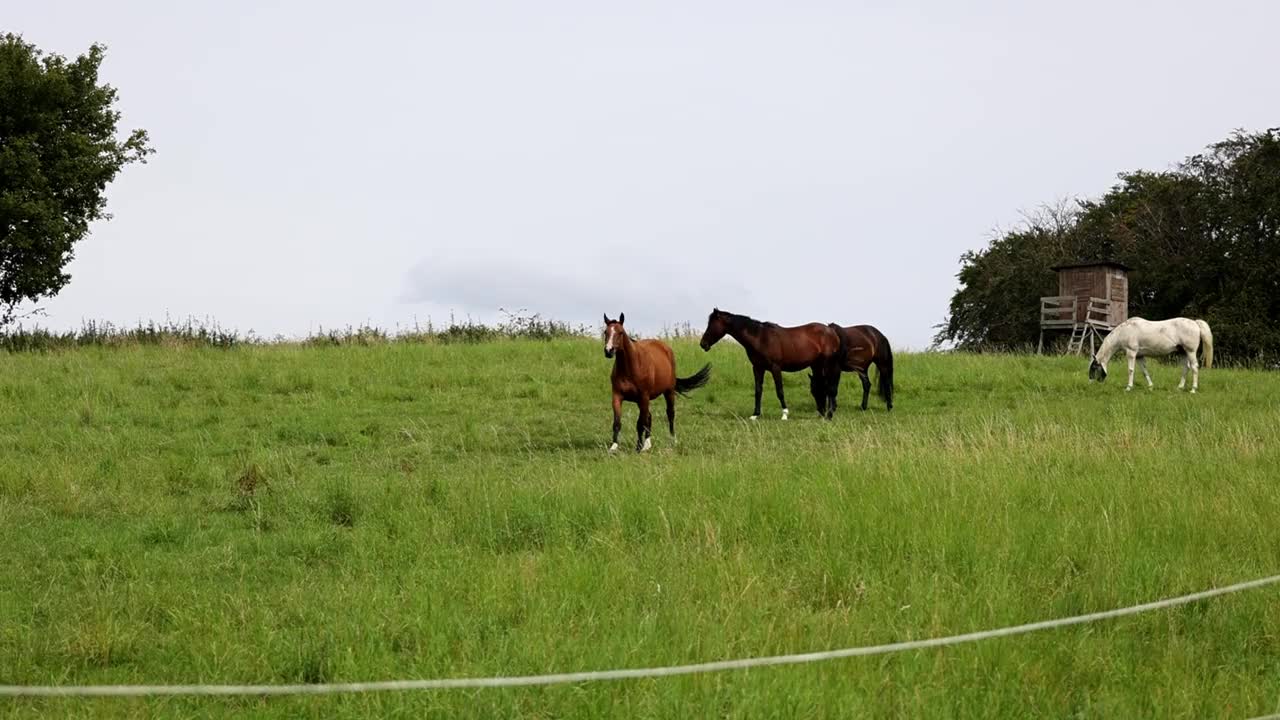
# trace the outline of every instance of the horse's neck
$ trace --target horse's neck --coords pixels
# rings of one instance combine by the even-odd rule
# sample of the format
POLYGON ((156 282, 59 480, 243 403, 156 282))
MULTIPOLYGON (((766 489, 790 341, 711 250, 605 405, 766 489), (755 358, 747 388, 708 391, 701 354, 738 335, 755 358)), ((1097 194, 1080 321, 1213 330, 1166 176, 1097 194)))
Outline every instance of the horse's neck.
POLYGON ((624 331, 616 353, 615 365, 624 371, 628 377, 636 375, 640 365, 639 353, 634 343, 624 331))
POLYGON ((1094 356, 1094 359, 1101 365, 1106 366, 1118 348, 1120 339, 1119 336, 1123 331, 1117 332, 1114 331, 1105 337, 1094 356))
POLYGON ((752 352, 758 352, 760 344, 760 339, 758 335, 758 331, 745 327, 735 329, 730 329, 728 333, 733 338, 746 349, 752 352))

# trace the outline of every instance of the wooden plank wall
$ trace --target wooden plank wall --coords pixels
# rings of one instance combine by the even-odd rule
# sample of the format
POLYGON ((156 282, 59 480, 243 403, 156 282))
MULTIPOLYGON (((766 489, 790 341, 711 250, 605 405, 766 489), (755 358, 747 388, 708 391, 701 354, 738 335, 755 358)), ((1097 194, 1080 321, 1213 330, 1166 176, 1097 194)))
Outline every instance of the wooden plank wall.
POLYGON ((1077 317, 1082 318, 1086 317, 1090 295, 1101 297, 1097 292, 1100 281, 1101 268, 1072 268, 1059 272, 1059 294, 1063 296, 1072 296, 1077 298, 1076 309, 1077 317))
POLYGON ((1059 272, 1059 295, 1076 297, 1078 317, 1085 318, 1090 297, 1108 298, 1112 301, 1109 322, 1114 326, 1127 319, 1128 281, 1126 273, 1118 268, 1105 267, 1068 268, 1059 272))
POLYGON ((1109 294, 1099 297, 1108 297, 1111 301, 1110 323, 1114 326, 1128 320, 1128 280, 1126 272, 1112 267, 1110 271, 1109 286, 1109 294))

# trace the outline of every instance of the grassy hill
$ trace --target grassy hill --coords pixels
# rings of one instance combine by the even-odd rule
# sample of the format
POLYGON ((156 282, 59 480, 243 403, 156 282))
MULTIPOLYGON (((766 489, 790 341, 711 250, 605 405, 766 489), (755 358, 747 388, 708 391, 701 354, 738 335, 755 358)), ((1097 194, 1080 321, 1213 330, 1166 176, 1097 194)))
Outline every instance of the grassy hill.
MULTIPOLYGON (((865 414, 847 377, 834 423, 818 420, 802 374, 786 378, 793 419, 784 423, 767 382, 762 420, 751 424, 751 372, 740 349, 724 343, 706 355, 691 342, 674 343, 682 376, 712 360, 712 384, 678 403, 679 447, 672 447, 659 405, 652 453, 609 455, 609 367, 596 340, 568 340, 365 346, 123 347, 0 356, 0 684, 306 682, 537 673, 671 664, 862 645, 964 632, 1122 606, 1280 572, 1280 373, 1219 369, 1203 371, 1199 396, 1176 392, 1177 368, 1153 363, 1157 390, 1122 393, 1121 362, 1106 385, 1088 384, 1082 359, 922 354, 898 357, 898 396, 892 414, 875 398, 865 414)), ((952 648, 749 672, 540 688, 264 699, 0 700, 0 716, 505 717, 1064 717, 1244 717, 1277 710, 1280 680, 1280 595, 1264 589, 1147 615, 952 648)), ((636 409, 627 404, 623 438, 632 441, 636 409)))

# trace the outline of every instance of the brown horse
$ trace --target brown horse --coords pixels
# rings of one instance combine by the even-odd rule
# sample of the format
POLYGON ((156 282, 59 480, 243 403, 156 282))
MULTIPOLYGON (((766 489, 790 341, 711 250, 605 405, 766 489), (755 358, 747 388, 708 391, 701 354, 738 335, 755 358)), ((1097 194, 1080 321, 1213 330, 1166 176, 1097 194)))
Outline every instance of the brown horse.
POLYGON ((727 334, 743 346, 753 367, 755 384, 755 404, 751 419, 756 420, 760 415, 764 373, 768 371, 772 374, 778 399, 782 408, 782 420, 788 420, 788 410, 783 391, 781 372, 793 372, 808 369, 821 372, 839 350, 839 336, 829 327, 818 322, 794 327, 782 327, 773 323, 759 321, 746 316, 733 314, 716 308, 709 315, 708 324, 700 343, 705 352, 727 334))
POLYGON ((841 371, 855 372, 862 382, 863 390, 861 409, 867 410, 871 384, 868 374, 869 366, 875 364, 878 375, 877 392, 885 401, 889 410, 893 409, 893 356, 889 341, 877 328, 869 325, 859 325, 847 327, 831 324, 831 328, 838 333, 840 340, 840 350, 820 372, 810 373, 810 389, 821 413, 829 419, 834 415, 841 371))
POLYGON ((650 450, 652 418, 650 411, 650 401, 660 396, 665 397, 669 429, 675 444, 675 394, 683 395, 706 384, 710 375, 709 363, 691 377, 677 379, 673 351, 667 344, 659 340, 632 341, 623 326, 626 314, 622 312, 617 320, 610 320, 605 313, 605 357, 615 359, 611 377, 613 417, 613 439, 609 452, 618 450, 618 438, 621 426, 621 405, 624 400, 636 403, 639 409, 636 452, 650 450))

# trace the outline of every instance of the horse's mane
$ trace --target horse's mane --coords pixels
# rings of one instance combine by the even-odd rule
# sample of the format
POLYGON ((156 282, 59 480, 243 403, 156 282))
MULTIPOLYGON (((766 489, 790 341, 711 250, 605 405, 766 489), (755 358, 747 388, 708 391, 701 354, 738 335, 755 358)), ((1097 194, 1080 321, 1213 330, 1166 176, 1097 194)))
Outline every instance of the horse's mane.
POLYGON ((747 330, 756 331, 765 328, 774 328, 778 327, 775 323, 767 321, 760 321, 745 315, 734 314, 723 310, 728 319, 727 324, 730 330, 735 331, 747 330))

